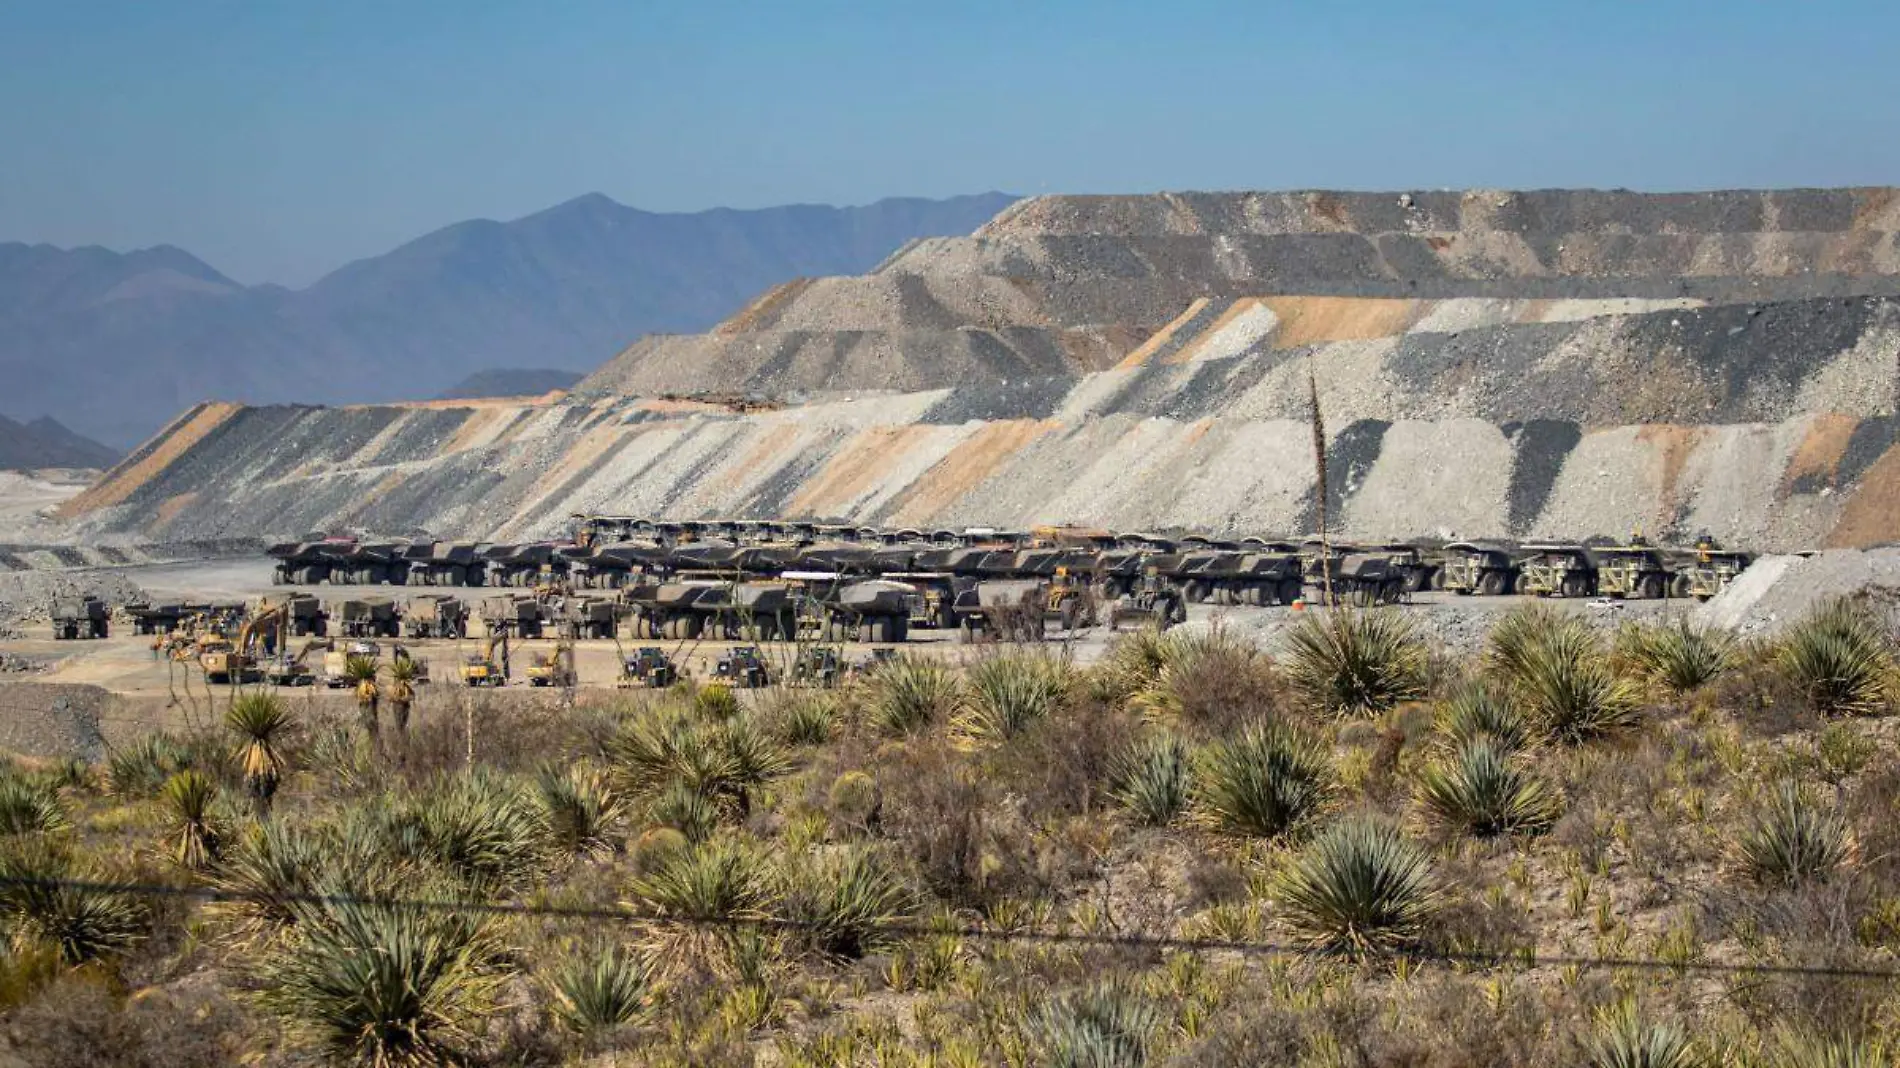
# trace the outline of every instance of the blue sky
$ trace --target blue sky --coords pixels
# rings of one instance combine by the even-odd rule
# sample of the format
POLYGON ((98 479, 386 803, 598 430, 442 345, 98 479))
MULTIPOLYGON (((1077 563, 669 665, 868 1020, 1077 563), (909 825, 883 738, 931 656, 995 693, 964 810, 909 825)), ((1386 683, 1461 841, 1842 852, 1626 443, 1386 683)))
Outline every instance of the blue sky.
POLYGON ((691 3, 290 0, 7 0, 0 4, 0 239, 131 248, 169 241, 242 281, 296 284, 457 219, 516 217, 593 190, 654 211, 806 202, 863 203, 887 195, 1283 187, 1620 186, 1648 189, 1900 183, 1900 4, 1866 2, 1318 3, 1174 2, 691 3))

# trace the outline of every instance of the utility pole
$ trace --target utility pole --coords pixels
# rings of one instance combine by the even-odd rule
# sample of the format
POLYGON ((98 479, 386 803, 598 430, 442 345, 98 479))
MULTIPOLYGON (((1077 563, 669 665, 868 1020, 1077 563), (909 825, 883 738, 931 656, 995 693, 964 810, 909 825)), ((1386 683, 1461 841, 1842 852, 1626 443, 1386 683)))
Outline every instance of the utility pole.
POLYGON ((1316 493, 1318 528, 1321 550, 1320 568, 1324 603, 1329 607, 1334 603, 1331 575, 1331 555, 1327 524, 1327 461, 1325 428, 1317 391, 1316 376, 1309 368, 1309 404, 1316 473, 1316 493))

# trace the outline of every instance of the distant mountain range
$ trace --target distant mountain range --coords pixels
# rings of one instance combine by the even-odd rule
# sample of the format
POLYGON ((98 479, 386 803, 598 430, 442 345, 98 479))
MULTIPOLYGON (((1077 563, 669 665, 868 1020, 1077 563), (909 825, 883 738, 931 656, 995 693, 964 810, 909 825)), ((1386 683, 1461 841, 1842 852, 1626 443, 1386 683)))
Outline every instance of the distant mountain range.
POLYGON ((772 285, 797 277, 863 273, 911 238, 969 233, 1015 199, 992 193, 944 200, 889 199, 861 207, 794 206, 670 215, 640 211, 595 193, 511 222, 473 220, 443 228, 378 257, 351 263, 301 290, 238 284, 180 248, 162 246, 129 253, 0 242, 0 374, 7 383, 0 409, 17 417, 51 413, 79 432, 121 449, 135 443, 198 400, 342 403, 437 397, 475 372, 498 369, 592 370, 642 334, 703 331, 772 285))
POLYGON ((50 417, 43 417, 23 424, 0 415, 0 470, 31 470, 51 468, 106 468, 117 462, 119 454, 97 442, 77 434, 50 417))

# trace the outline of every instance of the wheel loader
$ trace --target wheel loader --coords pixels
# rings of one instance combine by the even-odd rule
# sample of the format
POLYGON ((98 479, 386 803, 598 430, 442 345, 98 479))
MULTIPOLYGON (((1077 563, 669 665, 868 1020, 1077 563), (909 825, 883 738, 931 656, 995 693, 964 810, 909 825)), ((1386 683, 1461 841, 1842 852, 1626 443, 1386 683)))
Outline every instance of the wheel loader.
POLYGON ((755 645, 734 647, 717 658, 712 674, 714 680, 739 688, 762 688, 771 685, 771 671, 761 649, 755 645))

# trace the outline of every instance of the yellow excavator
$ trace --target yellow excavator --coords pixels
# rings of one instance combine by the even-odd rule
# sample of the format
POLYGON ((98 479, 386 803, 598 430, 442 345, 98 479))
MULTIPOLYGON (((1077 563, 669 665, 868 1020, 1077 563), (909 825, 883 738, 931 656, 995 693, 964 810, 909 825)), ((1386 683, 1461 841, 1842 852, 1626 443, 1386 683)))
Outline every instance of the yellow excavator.
POLYGON ((326 638, 311 638, 295 655, 287 653, 281 657, 271 660, 264 672, 265 681, 273 685, 297 687, 314 685, 317 680, 316 672, 307 666, 308 659, 315 650, 332 648, 332 642, 326 638))
POLYGON ((538 657, 526 670, 530 686, 546 687, 573 688, 578 681, 572 640, 563 637, 556 644, 553 649, 538 657))
MULTIPOLYGON (((285 606, 265 603, 241 625, 235 638, 226 638, 214 631, 201 637, 198 644, 198 660, 210 683, 238 683, 254 681, 261 677, 257 656, 253 646, 276 628, 281 628, 287 619, 285 606)), ((277 643, 273 640, 269 645, 274 649, 277 643)))
POLYGON ((468 655, 461 669, 462 680, 468 687, 505 686, 510 675, 509 650, 509 628, 497 623, 491 623, 491 633, 481 653, 468 655))

